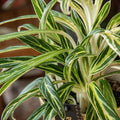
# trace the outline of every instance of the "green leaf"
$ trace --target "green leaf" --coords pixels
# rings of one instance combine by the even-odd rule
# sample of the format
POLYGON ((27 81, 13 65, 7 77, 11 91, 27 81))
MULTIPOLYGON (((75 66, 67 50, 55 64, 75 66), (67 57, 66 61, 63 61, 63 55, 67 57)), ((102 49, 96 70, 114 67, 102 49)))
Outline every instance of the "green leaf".
POLYGON ((18 31, 21 31, 22 28, 30 30, 35 29, 37 29, 37 27, 31 24, 22 24, 24 25, 20 25, 18 28, 18 31))
POLYGON ((115 28, 120 25, 120 12, 118 13, 114 16, 112 18, 107 25, 106 29, 111 30, 109 29, 115 28))
POLYGON ((99 120, 95 110, 92 105, 90 102, 87 108, 85 119, 86 120, 99 120))
POLYGON ((32 116, 31 114, 27 120, 39 120, 45 112, 48 105, 49 104, 45 103, 35 111, 32 113, 32 116))
POLYGON ((79 46, 73 50, 67 57, 65 61, 64 74, 64 76, 65 80, 70 81, 71 81, 71 72, 72 66, 75 60, 79 58, 84 56, 84 58, 86 54, 87 56, 87 54, 83 47, 81 46, 79 46))
POLYGON ((115 59, 116 55, 112 49, 107 46, 104 50, 103 48, 103 50, 93 62, 90 68, 90 72, 91 76, 92 74, 96 74, 96 73, 100 72, 110 65, 113 61, 115 59))
POLYGON ((76 26, 78 25, 74 22, 73 21, 71 18, 72 17, 67 16, 62 13, 56 11, 52 11, 52 14, 56 22, 57 22, 71 30, 76 33, 76 34, 78 38, 78 39, 80 43, 82 39, 82 35, 81 35, 79 26, 76 26))
POLYGON ((63 68, 58 65, 53 64, 49 64, 47 65, 40 65, 38 68, 47 72, 53 73, 63 78, 63 68))
POLYGON ((112 90, 110 85, 108 81, 104 79, 100 79, 102 80, 99 80, 101 90, 103 94, 107 100, 111 105, 116 112, 117 114, 118 110, 117 112, 117 106, 115 98, 112 90))
POLYGON ((114 52, 116 52, 120 57, 120 35, 114 33, 107 31, 109 32, 105 31, 107 32, 103 33, 103 35, 102 35, 106 41, 107 43, 111 48, 112 50, 113 48, 114 52))
POLYGON ((1 53, 9 52, 17 50, 27 49, 31 48, 29 46, 25 45, 21 45, 17 46, 11 46, 4 49, 1 49, 0 52, 1 53))
POLYGON ((76 26, 80 28, 79 29, 83 37, 86 36, 87 36, 87 32, 85 26, 80 18, 75 10, 72 10, 71 13, 71 17, 73 21, 78 25, 76 26))
MULTIPOLYGON (((59 88, 58 87, 57 93, 58 91, 59 97, 61 98, 63 105, 64 103, 67 99, 70 93, 72 88, 73 88, 74 84, 73 82, 69 82, 64 84, 59 88)), ((44 117, 45 120, 51 120, 57 113, 49 104, 48 107, 47 106, 46 111, 44 117)))
POLYGON ((29 19, 33 19, 38 17, 35 15, 23 15, 25 16, 21 16, 11 19, 0 22, 0 25, 7 24, 5 23, 13 22, 18 20, 29 19))
POLYGON ((36 89, 33 89, 24 94, 21 95, 16 98, 11 102, 10 102, 4 110, 2 114, 1 120, 7 120, 10 115, 14 112, 16 108, 20 105, 26 100, 38 94, 39 93, 40 93, 39 89, 38 88, 34 88, 36 89))
POLYGON ((109 0, 102 8, 98 15, 98 17, 96 19, 92 29, 94 29, 98 27, 99 27, 99 26, 107 16, 109 12, 110 8, 110 6, 111 2, 109 0))
POLYGON ((21 63, 21 64, 18 65, 14 67, 10 70, 6 72, 0 74, 0 84, 5 83, 1 88, 0 91, 0 95, 15 81, 24 74, 32 69, 37 66, 44 62, 45 62, 57 55, 61 53, 63 53, 67 51, 69 51, 64 49, 60 50, 49 52, 45 54, 38 56, 34 58, 21 63))
POLYGON ((43 77, 39 77, 41 78, 38 78, 33 81, 26 86, 20 93, 20 95, 23 94, 27 93, 27 92, 36 87, 38 87, 43 79, 43 77))
POLYGON ((52 120, 53 116, 54 118, 57 113, 50 105, 49 103, 46 108, 45 113, 43 119, 46 120, 52 120))
POLYGON ((42 94, 47 100, 49 103, 54 109, 57 113, 57 115, 58 113, 60 117, 63 118, 65 117, 65 112, 60 98, 59 97, 59 96, 56 90, 55 89, 55 88, 52 83, 49 77, 47 75, 41 83, 40 86, 40 90, 42 94))
POLYGON ((8 68, 13 67, 24 61, 28 60, 33 58, 33 56, 20 56, 16 57, 12 57, 0 58, 0 68, 8 68))
POLYGON ((74 82, 68 82, 64 84, 59 88, 58 89, 57 91, 62 101, 62 103, 66 103, 65 102, 68 98, 71 91, 75 84, 74 82))
POLYGON ((115 111, 111 105, 107 100, 103 94, 102 93, 98 86, 97 86, 95 82, 92 82, 88 84, 87 87, 88 99, 89 97, 90 102, 94 108, 100 120, 119 120, 120 118, 119 118, 117 113, 115 111))
POLYGON ((62 0, 60 5, 61 7, 62 12, 65 14, 69 15, 70 13, 69 7, 70 7, 71 0, 62 0))
POLYGON ((25 43, 30 46, 34 49, 41 53, 49 52, 50 51, 57 50, 56 46, 51 45, 44 40, 42 39, 36 38, 38 37, 30 36, 23 36, 18 38, 25 43))
POLYGON ((50 34, 55 33, 63 36, 67 38, 68 38, 68 39, 72 44, 75 48, 76 45, 74 41, 71 36, 64 32, 65 31, 59 30, 45 30, 33 29, 35 30, 30 30, 18 32, 10 33, 11 34, 0 35, 0 42, 7 40, 14 39, 12 38, 17 38, 23 36, 34 34, 41 33, 45 33, 50 34))
POLYGON ((46 2, 45 4, 44 0, 32 0, 32 4, 37 15, 40 20, 41 18, 41 17, 45 7, 46 7, 46 2))

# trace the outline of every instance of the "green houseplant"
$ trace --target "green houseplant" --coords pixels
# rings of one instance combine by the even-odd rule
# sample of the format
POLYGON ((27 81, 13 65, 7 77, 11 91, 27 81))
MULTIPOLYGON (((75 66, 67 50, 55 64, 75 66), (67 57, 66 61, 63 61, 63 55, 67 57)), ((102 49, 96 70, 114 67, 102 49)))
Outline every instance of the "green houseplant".
POLYGON ((46 71, 46 76, 36 79, 31 83, 23 90, 19 96, 10 103, 8 105, 3 112, 1 119, 6 120, 12 113, 12 118, 15 110, 20 104, 31 97, 35 96, 39 98, 43 103, 40 108, 35 111, 27 120, 36 120, 43 116, 44 120, 50 120, 58 114, 63 120, 65 117, 65 111, 63 105, 66 101, 68 102, 79 103, 81 112, 86 113, 86 120, 119 120, 116 102, 110 86, 105 78, 111 75, 120 73, 120 69, 118 68, 113 72, 104 74, 108 66, 116 67, 120 62, 119 60, 115 60, 116 56, 120 54, 120 13, 114 16, 107 25, 105 29, 100 27, 100 25, 107 16, 109 12, 110 8, 111 1, 106 2, 102 7, 102 0, 52 0, 47 4, 42 0, 32 0, 32 4, 33 4, 36 15, 28 15, 22 16, 9 20, 4 21, 0 23, 0 25, 18 20, 35 18, 39 19, 39 28, 36 27, 30 24, 25 24, 18 27, 18 32, 2 35, 0 35, 0 42, 14 38, 17 38, 27 44, 26 45, 20 46, 14 46, 10 47, 0 50, 1 53, 5 52, 10 51, 28 48, 32 48, 43 54, 39 56, 24 56, 4 58, 0 58, 0 67, 3 69, 0 75, 0 84, 4 84, 0 89, 0 95, 15 81, 24 74, 32 69, 37 68, 46 71), (51 8, 59 1, 62 12, 57 12, 51 8), (72 37, 68 30, 68 29, 74 33, 75 37, 72 37), (74 99, 74 94, 76 96, 74 99), (25 30, 20 29, 24 28, 25 30))

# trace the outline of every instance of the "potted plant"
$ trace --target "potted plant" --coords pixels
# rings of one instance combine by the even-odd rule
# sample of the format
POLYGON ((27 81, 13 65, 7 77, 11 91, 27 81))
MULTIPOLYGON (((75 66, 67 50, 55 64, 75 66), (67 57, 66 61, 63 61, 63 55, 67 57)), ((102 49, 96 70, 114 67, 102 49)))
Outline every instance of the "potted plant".
POLYGON ((116 102, 110 86, 106 78, 111 75, 120 73, 120 68, 116 66, 120 64, 120 60, 114 60, 118 54, 120 57, 120 13, 114 16, 108 23, 105 29, 99 26, 109 13, 111 1, 106 2, 102 7, 102 0, 52 0, 47 4, 42 0, 32 0, 32 4, 33 4, 36 15, 28 15, 22 16, 9 20, 1 22, 0 24, 11 22, 18 20, 35 18, 39 19, 39 29, 30 24, 25 24, 18 27, 18 32, 10 33, 11 34, 0 35, 0 42, 14 38, 17 38, 27 44, 23 46, 14 46, 1 50, 1 52, 12 51, 14 50, 32 48, 43 54, 39 56, 24 56, 4 58, 0 58, 0 66, 3 70, 0 75, 0 84, 3 84, 0 90, 0 95, 14 82, 20 77, 27 72, 35 68, 40 69, 46 71, 45 77, 37 78, 32 82, 23 90, 19 96, 10 103, 8 105, 3 112, 1 119, 6 120, 12 114, 14 120, 13 114, 16 108, 23 102, 31 97, 35 96, 39 98, 42 104, 27 120, 38 120, 42 115, 44 120, 49 120, 53 119, 57 115, 59 115, 61 119, 65 119, 65 111, 63 106, 65 102, 66 103, 79 104, 81 113, 86 113, 85 118, 87 120, 119 120, 116 102), (61 7, 62 13, 51 9, 57 3, 55 2, 59 2, 61 7), (110 66, 117 69, 114 72, 106 73, 106 69, 110 66), (71 33, 72 34, 76 37, 72 37, 71 33), (23 27, 26 30, 22 30, 23 27))

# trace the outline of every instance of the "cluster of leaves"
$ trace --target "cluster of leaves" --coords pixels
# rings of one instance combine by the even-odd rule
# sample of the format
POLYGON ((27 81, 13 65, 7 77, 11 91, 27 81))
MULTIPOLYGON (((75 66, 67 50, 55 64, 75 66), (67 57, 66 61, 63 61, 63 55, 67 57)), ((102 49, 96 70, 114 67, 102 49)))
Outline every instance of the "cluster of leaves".
POLYGON ((11 34, 0 35, 0 42, 14 38, 17 38, 27 44, 26 45, 18 46, 14 46, 10 47, 0 50, 0 53, 17 50, 23 49, 32 48, 43 54, 39 56, 29 56, 9 57, 0 59, 0 68, 7 68, 2 71, 0 75, 0 84, 3 84, 0 90, 0 95, 14 82, 20 77, 24 74, 32 69, 37 68, 46 71, 45 77, 40 78, 36 79, 31 83, 23 90, 19 96, 10 103, 8 105, 3 112, 1 119, 6 120, 10 115, 14 113, 15 109, 26 100, 33 96, 40 97, 45 103, 33 113, 27 120, 38 120, 42 115, 44 120, 50 120, 58 114, 63 120, 65 117, 65 113, 63 105, 66 101, 66 100, 71 98, 73 99, 70 93, 73 92, 77 95, 77 99, 80 105, 82 111, 86 107, 78 95, 83 95, 87 104, 86 120, 95 120, 99 119, 104 120, 119 120, 117 112, 117 107, 115 99, 109 84, 105 78, 116 73, 120 73, 119 69, 115 71, 110 73, 104 74, 108 66, 115 66, 120 64, 120 61, 115 59, 117 55, 120 55, 120 12, 116 15, 110 20, 105 29, 101 28, 100 25, 109 13, 111 1, 106 2, 102 7, 103 0, 52 0, 47 4, 42 0, 32 0, 32 2, 36 15, 28 15, 22 16, 1 22, 0 25, 18 20, 35 18, 39 19, 39 29, 33 25, 29 24, 25 24, 18 27, 18 32, 10 33, 11 34), (59 1, 62 12, 51 10, 55 3, 59 1), (32 34, 39 34, 39 37, 37 37, 32 34), (55 80, 49 76, 54 75, 55 80), (21 28, 27 29, 21 32, 21 28), (71 36, 71 31, 75 36, 76 37, 71 36))

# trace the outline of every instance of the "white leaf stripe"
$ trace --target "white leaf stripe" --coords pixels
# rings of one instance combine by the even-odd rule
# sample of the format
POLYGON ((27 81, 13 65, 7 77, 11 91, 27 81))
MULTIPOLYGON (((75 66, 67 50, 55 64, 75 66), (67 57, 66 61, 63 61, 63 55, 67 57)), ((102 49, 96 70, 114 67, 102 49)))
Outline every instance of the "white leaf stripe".
POLYGON ((33 17, 33 19, 38 17, 35 15, 23 15, 25 16, 21 16, 11 19, 0 22, 0 25, 7 24, 5 23, 13 22, 19 20, 28 19, 32 19, 33 17))
POLYGON ((25 49, 29 49, 30 47, 27 45, 20 45, 18 46, 11 46, 4 49, 0 50, 0 53, 3 53, 12 51, 25 49))
POLYGON ((65 50, 60 50, 46 53, 46 54, 41 55, 27 61, 23 62, 20 64, 14 67, 10 70, 4 73, 1 73, 0 76, 0 84, 5 83, 1 88, 0 91, 0 95, 6 90, 9 85, 10 85, 15 81, 21 76, 25 73, 37 66, 44 62, 46 62, 48 60, 61 53, 68 51, 69 50, 67 50, 63 49, 65 50))
POLYGON ((103 70, 112 63, 113 60, 115 59, 116 55, 113 51, 113 50, 108 47, 106 47, 94 61, 91 66, 90 70, 90 74, 95 74, 103 70))
POLYGON ((36 89, 31 90, 28 92, 19 96, 11 102, 10 102, 6 108, 4 110, 2 114, 1 120, 7 120, 8 118, 15 109, 26 100, 36 95, 40 92, 38 88, 34 88, 36 89))
POLYGON ((99 118, 102 120, 102 119, 105 120, 109 120, 107 119, 112 120, 119 120, 119 118, 117 114, 112 108, 111 106, 105 98, 98 87, 95 83, 96 82, 94 82, 90 83, 87 87, 87 90, 90 101, 97 113, 99 118), (93 94, 94 92, 94 96, 93 94))
POLYGON ((63 31, 61 30, 45 30, 33 29, 35 30, 30 30, 18 32, 10 33, 11 34, 0 35, 0 42, 2 42, 6 40, 11 40, 9 39, 17 38, 23 36, 34 34, 41 33, 45 33, 50 34, 55 33, 61 35, 62 35, 67 38, 68 38, 68 40, 72 43, 73 47, 76 47, 76 43, 75 42, 70 35, 69 35, 63 31))
POLYGON ((66 117, 65 116, 65 112, 62 104, 61 99, 60 99, 58 94, 51 82, 49 77, 47 75, 41 83, 40 86, 40 90, 44 97, 48 99, 47 100, 49 103, 60 116, 62 118, 66 117))

